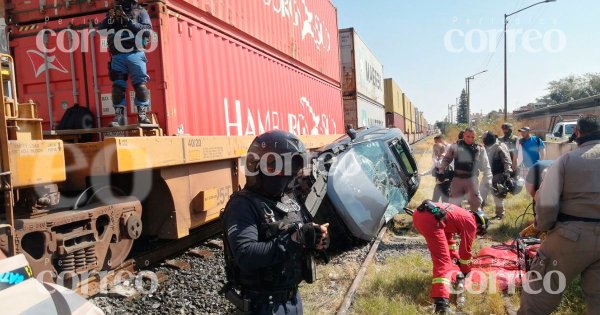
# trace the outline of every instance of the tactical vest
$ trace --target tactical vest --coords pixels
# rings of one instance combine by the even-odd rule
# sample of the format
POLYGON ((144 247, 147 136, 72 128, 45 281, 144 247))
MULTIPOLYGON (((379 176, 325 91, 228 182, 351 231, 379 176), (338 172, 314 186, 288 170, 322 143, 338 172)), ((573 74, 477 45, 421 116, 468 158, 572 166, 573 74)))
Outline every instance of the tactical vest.
MULTIPOLYGON (((304 254, 297 253, 287 259, 284 263, 272 266, 248 273, 243 271, 236 265, 227 237, 227 230, 223 236, 227 280, 235 287, 242 290, 251 290, 255 291, 295 289, 303 279, 305 264, 304 254)), ((290 224, 307 222, 302 213, 301 205, 295 200, 286 195, 278 203, 245 189, 232 194, 231 201, 235 198, 242 198, 247 200, 261 221, 258 225, 258 242, 270 240, 288 231, 282 228, 290 224)))
MULTIPOLYGON (((141 30, 145 32, 142 37, 142 42, 136 45, 135 38, 137 34, 130 32, 123 32, 121 36, 128 37, 127 33, 132 34, 134 38, 129 39, 121 41, 121 45, 128 51, 139 51, 143 47, 149 42, 150 34, 150 30, 141 30)), ((109 34, 107 38, 107 42, 109 49, 110 54, 113 55, 120 54, 115 44, 115 36, 119 31, 123 29, 127 29, 127 27, 118 23, 116 21, 111 25, 110 29, 114 30, 114 32, 109 34)), ((141 13, 144 9, 138 4, 133 4, 130 10, 124 10, 128 17, 133 21, 140 22, 139 17, 141 13)))
POLYGON ((498 139, 498 140, 506 145, 509 151, 509 153, 512 160, 515 153, 516 147, 518 138, 515 136, 511 134, 510 136, 505 136, 498 139))
POLYGON ((465 172, 469 174, 473 174, 476 163, 479 157, 480 148, 477 144, 467 145, 463 140, 459 140, 457 144, 457 153, 454 162, 454 166, 455 170, 461 171, 465 172))

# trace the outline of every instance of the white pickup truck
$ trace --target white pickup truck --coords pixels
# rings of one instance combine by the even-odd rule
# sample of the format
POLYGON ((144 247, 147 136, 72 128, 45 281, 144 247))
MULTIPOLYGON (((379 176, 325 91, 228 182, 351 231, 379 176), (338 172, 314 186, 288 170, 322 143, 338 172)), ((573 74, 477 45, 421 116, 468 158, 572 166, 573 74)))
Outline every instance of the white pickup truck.
POLYGON ((562 121, 555 124, 553 128, 551 133, 546 134, 545 138, 547 142, 562 142, 566 141, 570 138, 574 131, 577 121, 562 121))

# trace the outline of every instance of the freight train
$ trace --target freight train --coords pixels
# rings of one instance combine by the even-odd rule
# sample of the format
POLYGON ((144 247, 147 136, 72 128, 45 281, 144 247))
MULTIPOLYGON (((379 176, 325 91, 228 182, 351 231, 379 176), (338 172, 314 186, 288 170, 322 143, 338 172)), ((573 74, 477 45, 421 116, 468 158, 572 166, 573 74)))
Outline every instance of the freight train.
MULTIPOLYGON (((107 62, 109 58, 105 36, 95 31, 94 26, 104 17, 106 8, 99 2, 57 2, 52 9, 45 7, 45 1, 15 1, 7 7, 11 23, 9 45, 14 61, 7 54, 1 57, 3 110, 0 114, 0 144, 2 148, 2 223, 0 227, 0 249, 9 255, 24 253, 35 273, 52 282, 61 273, 82 274, 115 268, 127 258, 135 240, 140 238, 179 239, 217 219, 230 194, 244 185, 243 156, 254 135, 273 129, 284 129, 299 135, 308 148, 316 149, 328 145, 323 153, 356 146, 344 161, 358 161, 362 178, 370 180, 381 193, 395 211, 401 211, 418 186, 417 171, 408 143, 420 140, 427 131, 425 119, 405 96, 404 126, 391 120, 388 126, 402 129, 362 128, 361 121, 372 122, 372 118, 356 119, 359 138, 348 140, 344 110, 336 8, 327 0, 317 0, 285 5, 275 1, 196 1, 170 0, 143 3, 151 17, 155 34, 147 51, 152 118, 156 126, 145 128, 133 125, 116 128, 104 128, 113 117, 107 62), (76 103, 89 109, 94 117, 82 130, 57 130, 62 116, 76 103), (383 160, 399 174, 375 173, 383 160), (380 155, 357 153, 358 148, 381 148, 380 155)), ((345 217, 338 212, 341 229, 360 239, 373 237, 357 224, 352 228, 352 214, 345 217)), ((387 205, 382 213, 372 215, 368 231, 383 223, 379 215, 390 216, 387 205)), ((345 208, 328 199, 323 205, 331 210, 345 208)), ((373 74, 374 68, 369 71, 372 85, 384 77, 373 74)), ((129 120, 135 119, 135 106, 127 110, 129 120)))

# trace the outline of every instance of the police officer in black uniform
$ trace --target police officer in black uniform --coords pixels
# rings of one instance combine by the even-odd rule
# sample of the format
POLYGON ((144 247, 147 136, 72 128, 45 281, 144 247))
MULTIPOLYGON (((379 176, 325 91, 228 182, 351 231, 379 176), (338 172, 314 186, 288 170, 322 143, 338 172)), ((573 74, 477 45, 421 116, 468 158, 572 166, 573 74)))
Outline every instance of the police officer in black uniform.
POLYGON ((310 282, 314 281, 314 252, 324 250, 328 243, 327 224, 319 225, 310 222, 309 213, 290 191, 295 177, 304 165, 304 145, 297 137, 287 132, 275 130, 256 137, 249 148, 246 163, 246 185, 243 190, 233 194, 222 215, 224 227, 225 254, 228 283, 223 290, 227 299, 237 307, 238 314, 302 314, 302 302, 298 292, 298 284, 303 280, 310 282))
POLYGON ((491 169, 492 175, 492 186, 482 185, 481 193, 483 201, 482 206, 483 208, 485 206, 487 197, 491 191, 494 199, 496 215, 493 219, 499 220, 503 218, 505 213, 504 205, 504 201, 512 185, 512 181, 511 177, 513 172, 512 167, 512 162, 508 147, 504 143, 497 141, 497 136, 491 131, 486 131, 482 137, 482 140, 487 154, 491 169))

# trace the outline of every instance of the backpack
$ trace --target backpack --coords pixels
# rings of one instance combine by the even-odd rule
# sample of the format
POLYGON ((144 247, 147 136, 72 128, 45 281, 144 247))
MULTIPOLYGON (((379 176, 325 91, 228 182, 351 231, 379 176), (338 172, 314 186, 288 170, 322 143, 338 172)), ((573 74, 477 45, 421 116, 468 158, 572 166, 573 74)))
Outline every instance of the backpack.
POLYGON ((76 102, 72 107, 68 108, 61 119, 59 124, 56 129, 58 130, 77 129, 87 129, 94 128, 93 113, 86 107, 82 107, 76 102))
MULTIPOLYGON (((74 105, 66 110, 57 127, 55 128, 58 130, 81 129, 89 129, 94 128, 94 121, 92 112, 86 107, 83 107, 76 103, 74 105)), ((92 140, 92 134, 86 134, 81 136, 81 142, 88 142, 92 140)))

